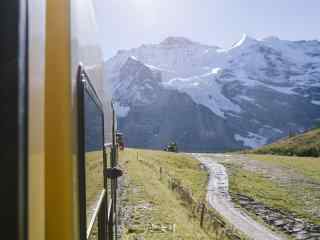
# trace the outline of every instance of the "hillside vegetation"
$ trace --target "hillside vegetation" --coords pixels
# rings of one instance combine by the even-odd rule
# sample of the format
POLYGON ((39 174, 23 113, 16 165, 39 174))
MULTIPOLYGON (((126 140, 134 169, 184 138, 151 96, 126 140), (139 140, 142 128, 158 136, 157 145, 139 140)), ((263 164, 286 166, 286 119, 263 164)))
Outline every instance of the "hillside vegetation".
POLYGON ((261 154, 269 154, 280 155, 291 156, 320 157, 320 129, 315 129, 303 134, 292 137, 286 138, 274 143, 252 151, 252 153, 261 154))

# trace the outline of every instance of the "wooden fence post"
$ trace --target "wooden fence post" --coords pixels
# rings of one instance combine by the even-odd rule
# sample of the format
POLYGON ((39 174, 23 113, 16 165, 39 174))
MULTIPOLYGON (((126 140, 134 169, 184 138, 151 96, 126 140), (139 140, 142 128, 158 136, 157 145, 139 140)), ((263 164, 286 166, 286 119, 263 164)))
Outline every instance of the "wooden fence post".
POLYGON ((205 209, 205 205, 206 204, 202 203, 201 215, 200 220, 200 227, 203 228, 204 217, 205 209))

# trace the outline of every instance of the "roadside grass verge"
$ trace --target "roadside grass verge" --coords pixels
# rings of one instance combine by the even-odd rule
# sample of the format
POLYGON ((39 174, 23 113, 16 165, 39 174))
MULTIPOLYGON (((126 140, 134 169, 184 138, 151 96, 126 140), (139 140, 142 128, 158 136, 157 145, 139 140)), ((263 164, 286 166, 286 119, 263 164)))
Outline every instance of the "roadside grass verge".
POLYGON ((232 168, 232 173, 230 177, 230 189, 231 193, 240 193, 255 199, 255 200, 273 208, 280 209, 287 211, 292 211, 303 214, 298 214, 305 217, 302 210, 303 208, 303 202, 296 199, 294 195, 289 191, 281 187, 269 179, 260 174, 254 173, 253 172, 238 168, 232 168))
POLYGON ((94 212, 96 208, 96 205, 101 194, 104 188, 103 183, 104 185, 103 166, 103 156, 101 151, 92 151, 94 152, 90 152, 86 153, 85 169, 86 179, 86 198, 87 220, 88 224, 90 222, 94 212))
POLYGON ((282 210, 286 212, 292 213, 299 217, 316 224, 320 224, 320 162, 318 158, 285 157, 270 155, 245 155, 248 157, 248 162, 243 164, 231 163, 224 163, 229 172, 230 189, 231 193, 239 193, 250 197, 270 207, 282 210), (250 160, 263 163, 264 167, 271 166, 267 171, 259 171, 259 167, 255 169, 247 166, 253 164, 250 160), (277 175, 272 172, 276 169, 281 172, 281 176, 277 175))
POLYGON ((190 156, 183 154, 177 153, 179 154, 157 151, 143 150, 130 150, 127 152, 136 155, 138 152, 138 158, 141 160, 146 162, 155 168, 154 171, 160 171, 160 167, 161 169, 168 174, 173 176, 180 181, 181 181, 182 185, 189 189, 190 189, 194 198, 199 201, 204 201, 206 197, 207 192, 208 174, 205 170, 201 169, 200 162, 190 156))
POLYGON ((310 157, 292 157, 284 156, 264 155, 249 155, 247 156, 256 160, 267 162, 267 163, 282 167, 287 169, 291 169, 304 176, 316 181, 320 182, 320 158, 310 157))

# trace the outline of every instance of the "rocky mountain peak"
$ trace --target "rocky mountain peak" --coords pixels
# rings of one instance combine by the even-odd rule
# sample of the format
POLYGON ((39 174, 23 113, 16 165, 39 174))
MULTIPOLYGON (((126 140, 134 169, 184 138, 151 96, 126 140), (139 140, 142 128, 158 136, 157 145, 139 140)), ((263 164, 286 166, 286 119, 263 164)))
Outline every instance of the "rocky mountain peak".
POLYGON ((128 57, 128 58, 125 64, 126 65, 145 65, 140 61, 139 61, 137 57, 133 56, 132 56, 128 57))
POLYGON ((269 36, 267 37, 262 39, 262 41, 271 42, 281 41, 279 37, 275 36, 269 36))
POLYGON ((169 37, 167 38, 160 43, 162 45, 190 45, 196 43, 184 37, 169 37))
POLYGON ((127 76, 131 75, 129 74, 134 74, 139 71, 140 73, 143 69, 145 71, 149 71, 151 70, 135 57, 134 56, 130 56, 125 62, 121 68, 120 71, 120 73, 124 74, 127 76))

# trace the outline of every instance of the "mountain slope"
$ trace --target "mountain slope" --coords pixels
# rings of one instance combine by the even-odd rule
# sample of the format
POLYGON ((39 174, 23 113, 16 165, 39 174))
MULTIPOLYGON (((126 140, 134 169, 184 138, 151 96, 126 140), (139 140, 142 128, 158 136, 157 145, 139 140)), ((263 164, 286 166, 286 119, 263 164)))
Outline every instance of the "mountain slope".
POLYGON ((186 94, 173 89, 167 89, 161 85, 157 71, 152 71, 140 62, 130 57, 120 70, 120 76, 119 87, 115 87, 114 100, 117 102, 116 107, 120 114, 119 123, 119 127, 126 137, 126 142, 129 146, 133 147, 156 148, 160 149, 167 143, 174 140, 178 142, 180 149, 192 151, 211 151, 209 150, 221 151, 226 148, 240 148, 235 140, 229 126, 221 119, 204 106, 196 103, 186 94), (129 110, 125 116, 123 110, 126 106, 129 110), (134 68, 134 73, 130 71, 134 68))
POLYGON ((159 44, 142 45, 141 47, 129 50, 119 51, 117 55, 107 61, 105 65, 106 76, 113 84, 113 93, 120 122, 120 127, 125 133, 130 146, 135 146, 153 148, 159 148, 171 141, 175 140, 186 151, 196 150, 203 151, 214 151, 226 149, 247 148, 254 148, 273 141, 287 135, 293 129, 297 132, 310 128, 320 115, 320 41, 300 41, 294 42, 281 40, 274 37, 258 40, 245 36, 230 49, 222 49, 218 47, 205 45, 180 37, 170 37, 159 44), (155 126, 156 122, 161 123, 161 129, 155 126), (137 123, 137 117, 145 122, 137 123), (168 115, 167 122, 163 120, 168 115))

